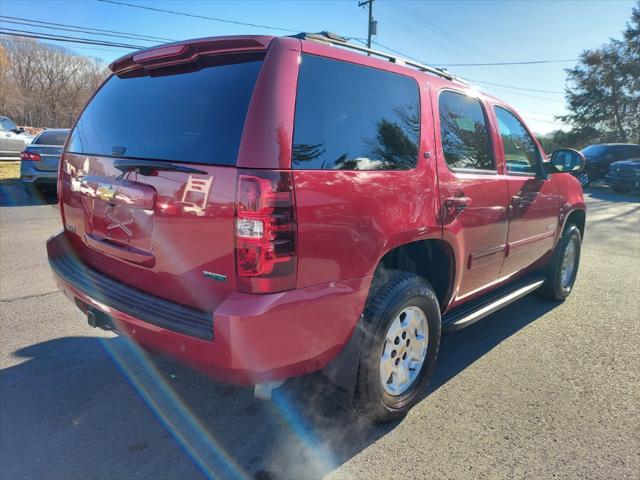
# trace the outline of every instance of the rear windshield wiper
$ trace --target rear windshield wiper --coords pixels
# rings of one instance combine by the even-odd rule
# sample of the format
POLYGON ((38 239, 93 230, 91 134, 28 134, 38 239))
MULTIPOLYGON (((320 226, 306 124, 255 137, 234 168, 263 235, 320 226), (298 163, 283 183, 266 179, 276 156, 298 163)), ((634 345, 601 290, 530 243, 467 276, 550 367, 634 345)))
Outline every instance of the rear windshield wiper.
POLYGON ((169 162, 159 161, 136 160, 122 159, 114 161, 114 167, 116 168, 124 173, 134 170, 136 170, 143 175, 148 175, 155 171, 169 171, 182 172, 196 174, 208 174, 208 172, 190 167, 178 165, 169 162))

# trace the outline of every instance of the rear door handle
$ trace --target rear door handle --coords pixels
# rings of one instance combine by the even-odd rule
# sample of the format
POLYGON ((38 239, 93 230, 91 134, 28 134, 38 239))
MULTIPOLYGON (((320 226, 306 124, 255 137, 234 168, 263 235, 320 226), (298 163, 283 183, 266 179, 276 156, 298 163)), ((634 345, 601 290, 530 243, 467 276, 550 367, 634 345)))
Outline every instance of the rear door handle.
POLYGON ((464 196, 455 196, 453 197, 449 197, 445 199, 445 205, 447 208, 454 209, 458 212, 462 212, 465 208, 471 205, 472 201, 470 197, 464 196))

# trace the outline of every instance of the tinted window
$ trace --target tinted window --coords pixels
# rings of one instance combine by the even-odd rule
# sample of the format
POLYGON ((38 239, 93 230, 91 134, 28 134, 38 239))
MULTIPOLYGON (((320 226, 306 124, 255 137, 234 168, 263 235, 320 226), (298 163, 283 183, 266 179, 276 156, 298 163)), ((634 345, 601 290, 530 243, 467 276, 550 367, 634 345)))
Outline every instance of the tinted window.
POLYGON ((199 70, 164 75, 112 76, 100 90, 85 110, 72 133, 69 150, 76 153, 111 155, 138 158, 210 164, 235 165, 246 113, 261 62, 248 62, 211 66, 199 70))
POLYGON ((67 130, 56 130, 54 131, 45 131, 40 134, 34 139, 33 144, 50 145, 55 145, 62 146, 65 142, 69 133, 67 130))
POLYGON ((443 91, 439 97, 439 106, 442 146, 445 159, 450 168, 457 169, 468 169, 495 170, 495 164, 492 153, 489 133, 483 108, 479 100, 460 93, 449 91, 443 91))
POLYGON ((629 158, 640 158, 640 146, 635 145, 630 147, 629 156, 629 158))
POLYGON ((508 172, 517 173, 535 173, 537 164, 541 159, 539 150, 535 142, 524 126, 514 114, 500 107, 496 107, 495 111, 498 122, 498 128, 503 144, 505 160, 508 172))
POLYGON ((628 147, 623 145, 624 146, 614 146, 609 153, 611 153, 613 159, 616 160, 623 160, 627 158, 628 158, 628 147))
POLYGON ((293 168, 302 169, 381 170, 404 170, 414 168, 417 162, 420 123, 419 118, 419 97, 417 83, 409 77, 344 62, 307 55, 302 60, 299 76, 296 106, 293 153, 293 168))

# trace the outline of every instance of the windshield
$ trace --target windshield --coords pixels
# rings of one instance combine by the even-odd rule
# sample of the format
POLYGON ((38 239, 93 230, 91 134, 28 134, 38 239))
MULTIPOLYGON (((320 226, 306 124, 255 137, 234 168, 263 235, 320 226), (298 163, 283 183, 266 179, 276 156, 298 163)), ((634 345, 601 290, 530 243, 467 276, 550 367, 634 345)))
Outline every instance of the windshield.
POLYGON ((585 148, 581 151, 582 154, 586 156, 597 156, 604 152, 605 151, 607 147, 604 145, 592 145, 585 148))
POLYGON ((0 125, 3 129, 1 130, 10 131, 17 129, 17 127, 15 123, 9 119, 5 117, 4 118, 0 118, 0 125))
POLYGON ((99 91, 84 111, 72 133, 68 150, 75 153, 221 165, 235 165, 246 113, 262 61, 253 60, 212 66, 193 71, 150 75, 137 73, 111 77, 99 91))

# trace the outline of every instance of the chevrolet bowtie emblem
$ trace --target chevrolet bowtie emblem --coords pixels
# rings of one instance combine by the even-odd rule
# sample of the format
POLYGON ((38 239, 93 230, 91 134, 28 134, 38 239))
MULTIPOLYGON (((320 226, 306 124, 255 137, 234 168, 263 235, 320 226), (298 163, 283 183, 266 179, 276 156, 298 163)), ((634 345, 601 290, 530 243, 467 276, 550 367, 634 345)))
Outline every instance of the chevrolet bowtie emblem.
POLYGON ((106 228, 110 231, 116 228, 122 229, 127 236, 132 237, 133 233, 131 229, 126 226, 133 223, 133 217, 126 220, 119 220, 114 213, 112 208, 107 211, 107 216, 113 223, 108 224, 106 228))

